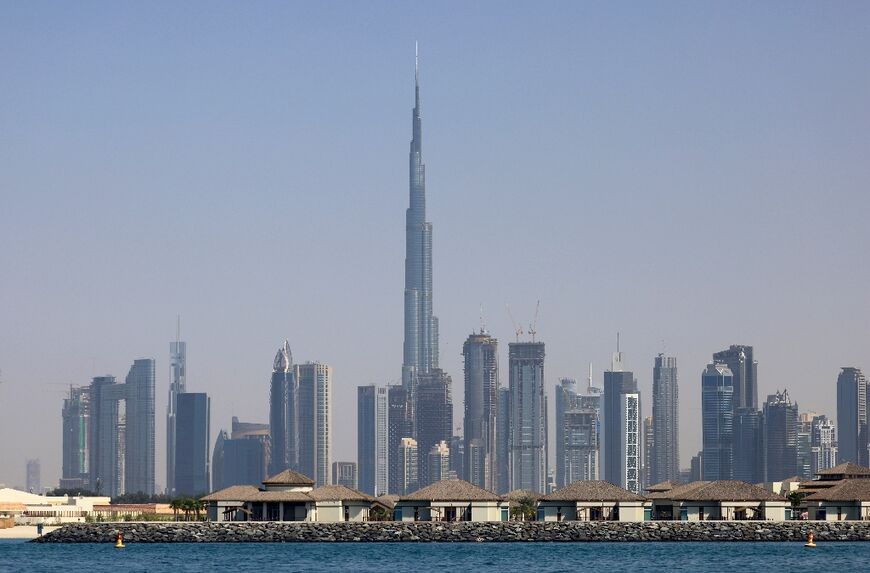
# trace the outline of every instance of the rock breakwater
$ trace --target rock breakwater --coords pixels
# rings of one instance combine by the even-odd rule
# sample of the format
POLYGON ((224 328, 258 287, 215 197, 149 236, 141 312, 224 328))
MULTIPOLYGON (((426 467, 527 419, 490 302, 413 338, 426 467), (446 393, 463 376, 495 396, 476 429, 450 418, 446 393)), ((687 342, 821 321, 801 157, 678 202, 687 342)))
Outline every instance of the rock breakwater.
POLYGON ((697 541, 803 541, 810 530, 814 531, 817 542, 834 541, 870 541, 870 522, 727 522, 715 521, 693 522, 659 522, 636 523, 604 522, 509 522, 473 523, 403 522, 329 523, 303 522, 168 523, 144 522, 74 524, 66 525, 33 541, 39 543, 111 543, 120 531, 126 543, 226 543, 249 542, 580 542, 697 541))

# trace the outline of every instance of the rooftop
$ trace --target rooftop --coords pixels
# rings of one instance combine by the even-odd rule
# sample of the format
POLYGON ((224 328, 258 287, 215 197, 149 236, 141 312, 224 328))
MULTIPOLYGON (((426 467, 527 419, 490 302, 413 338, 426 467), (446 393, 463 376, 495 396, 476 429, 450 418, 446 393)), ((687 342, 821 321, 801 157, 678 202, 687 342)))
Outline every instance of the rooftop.
POLYGON ((870 468, 862 466, 849 462, 845 462, 831 468, 817 472, 817 476, 826 476, 830 477, 835 476, 842 476, 846 478, 851 477, 870 477, 870 468))
POLYGON ((373 501, 373 497, 343 485, 326 485, 315 489, 307 494, 316 501, 358 501, 369 502, 373 501))
POLYGON ((437 482, 411 493, 401 497, 399 501, 501 501, 501 497, 496 494, 476 486, 466 481, 457 479, 448 479, 437 482))
POLYGON ((811 493, 804 499, 810 501, 870 501, 870 479, 863 478, 855 479, 851 479, 847 478, 839 481, 832 487, 811 493))
POLYGON ((312 486, 316 483, 313 480, 302 474, 292 470, 288 469, 268 478, 262 482, 265 485, 276 485, 299 486, 312 486))
POLYGON ((649 495, 650 499, 665 499, 679 501, 785 501, 785 498, 762 487, 735 480, 720 480, 718 481, 699 481, 676 487, 669 491, 649 495))
POLYGON ((603 480, 594 480, 592 481, 576 481, 563 488, 540 498, 543 501, 644 501, 643 497, 603 480))

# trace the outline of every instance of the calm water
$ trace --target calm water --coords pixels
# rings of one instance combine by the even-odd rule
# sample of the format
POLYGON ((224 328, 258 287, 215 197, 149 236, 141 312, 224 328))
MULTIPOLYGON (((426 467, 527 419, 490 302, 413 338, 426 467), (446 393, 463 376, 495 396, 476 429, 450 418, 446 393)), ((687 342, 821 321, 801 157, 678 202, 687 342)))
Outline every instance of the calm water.
POLYGON ((108 544, 67 545, 31 544, 18 541, 0 541, 0 571, 108 571, 117 569, 132 572, 170 571, 175 572, 226 571, 247 572, 292 571, 353 571, 372 572, 401 571, 410 573, 420 570, 472 573, 512 571, 579 571, 591 568, 598 573, 610 573, 646 571, 724 572, 768 570, 772 573, 805 571, 870 572, 870 543, 822 543, 815 549, 804 549, 800 543, 507 543, 424 544, 404 543, 380 544, 131 544, 119 551, 108 544))

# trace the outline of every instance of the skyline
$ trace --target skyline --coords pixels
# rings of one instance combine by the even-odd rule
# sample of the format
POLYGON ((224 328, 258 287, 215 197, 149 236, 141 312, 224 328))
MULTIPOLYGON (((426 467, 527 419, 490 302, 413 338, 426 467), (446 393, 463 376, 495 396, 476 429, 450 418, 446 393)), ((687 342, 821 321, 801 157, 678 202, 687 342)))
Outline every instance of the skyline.
MULTIPOLYGON (((110 9, 40 45, 32 40, 62 23, 54 13, 37 29, 31 9, 10 5, 1 36, 2 53, 19 54, 19 81, 0 97, 0 123, 11 136, 0 142, 0 191, 13 205, 0 214, 3 268, 16 280, 3 282, 0 315, 0 403, 18 406, 0 421, 0 435, 26 430, 16 443, 0 442, 0 483, 22 482, 26 458, 40 458, 46 485, 60 474, 60 408, 66 385, 86 385, 94 375, 110 374, 120 379, 135 358, 156 359, 157 444, 164 444, 168 357, 177 313, 185 322, 190 388, 213 397, 210 445, 231 418, 267 422, 269 367, 277 344, 288 338, 295 354, 335 367, 335 461, 355 460, 356 385, 397 382, 402 320, 397 285, 401 272, 401 211, 406 205, 404 171, 411 43, 420 35, 426 87, 427 153, 431 219, 436 226, 434 270, 442 341, 441 366, 456 381, 461 380, 461 344, 479 326, 482 303, 489 332, 502 343, 498 367, 507 373, 506 345, 514 340, 505 302, 524 325, 530 321, 535 300, 542 300, 538 332, 547 343, 546 389, 552 426, 554 389, 561 377, 582 378, 592 360, 598 386, 619 330, 626 361, 644 395, 642 418, 649 414, 654 355, 664 351, 680 360, 681 465, 700 448, 700 382, 712 353, 737 343, 756 347, 760 399, 786 387, 800 405, 836 418, 835 387, 840 366, 870 367, 870 322, 864 293, 870 272, 861 262, 866 244, 868 117, 868 63, 855 60, 869 41, 851 27, 868 16, 865 6, 830 14, 815 6, 791 11, 771 37, 761 23, 783 13, 758 7, 758 20, 737 27, 745 44, 717 43, 740 19, 735 8, 716 8, 725 30, 708 23, 712 38, 697 55, 684 52, 694 32, 654 41, 669 23, 709 15, 694 7, 678 17, 664 9, 657 28, 623 9, 566 8, 592 39, 576 39, 552 7, 529 18, 536 37, 511 43, 509 31, 471 35, 485 5, 460 10, 473 17, 448 36, 443 15, 427 28, 356 42, 361 54, 349 54, 313 35, 292 40, 323 67, 275 47, 283 40, 262 14, 249 16, 265 33, 239 54, 205 49, 236 33, 231 14, 215 15, 213 31, 171 63, 151 54, 146 33, 160 9, 143 9, 145 23, 127 21, 123 9, 110 9), (596 23, 615 33, 637 32, 653 45, 649 61, 638 40, 609 54, 606 35, 591 33, 596 23), (109 55, 97 41, 109 32, 113 17, 128 25, 135 41, 109 55), (281 61, 295 63, 299 86, 257 74, 280 68, 281 61), (47 347, 64 368, 55 374, 39 368, 47 347), (319 157, 338 153, 349 164, 347 177, 319 157), (138 62, 140 75, 114 77, 127 56, 138 62), (328 109, 351 109, 340 122, 322 123, 328 109), (721 63, 722 79, 703 73, 708 60, 721 63), (338 94, 336 77, 353 82, 352 94, 338 94), (295 280, 306 265, 320 281, 295 280), (287 248, 286 267, 274 263, 280 245, 287 248), (239 66, 251 52, 259 56, 248 71, 239 66), (632 97, 648 81, 660 89, 632 97), (177 91, 168 87, 174 78, 186 78, 177 91), (59 53, 63 41, 80 51, 59 53), (556 29, 545 39, 543 21, 556 29), (811 78, 825 80, 814 92, 811 78)), ((331 27, 316 28, 324 37, 366 38, 352 8, 331 27)), ((520 28, 518 9, 493 15, 508 30, 520 28)), ((177 49, 185 28, 159 28, 177 49)), ((454 420, 461 420, 462 392, 454 392, 454 420)), ((165 452, 158 446, 156 476, 162 477, 165 452)), ((184 15, 191 8, 163 9, 184 15)))

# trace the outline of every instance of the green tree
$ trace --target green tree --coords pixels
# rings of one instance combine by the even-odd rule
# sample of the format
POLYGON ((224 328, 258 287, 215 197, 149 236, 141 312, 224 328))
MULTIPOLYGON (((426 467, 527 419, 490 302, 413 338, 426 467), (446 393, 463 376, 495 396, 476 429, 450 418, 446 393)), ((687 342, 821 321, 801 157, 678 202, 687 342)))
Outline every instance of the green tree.
POLYGON ((512 519, 520 521, 530 521, 534 520, 536 513, 536 502, 534 498, 530 496, 523 496, 515 500, 514 504, 510 509, 510 515, 512 519))

